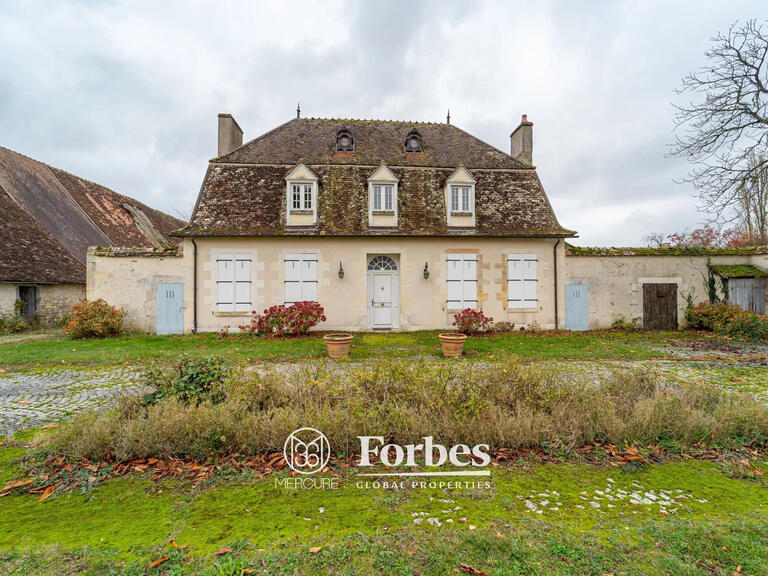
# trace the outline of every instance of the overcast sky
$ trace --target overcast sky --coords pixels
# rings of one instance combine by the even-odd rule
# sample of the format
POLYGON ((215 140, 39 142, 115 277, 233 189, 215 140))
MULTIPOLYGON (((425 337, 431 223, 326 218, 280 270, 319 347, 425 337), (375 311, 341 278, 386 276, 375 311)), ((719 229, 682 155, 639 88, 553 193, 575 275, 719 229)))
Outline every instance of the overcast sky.
POLYGON ((534 162, 562 225, 579 231, 581 245, 638 245, 649 231, 671 233, 703 222, 688 185, 675 183, 689 169, 685 161, 664 157, 672 138, 674 91, 683 75, 702 65, 710 37, 737 20, 767 16, 764 1, 671 2, 450 2, 335 1, 297 2, 131 2, 1 2, 0 7, 0 144, 104 185, 176 215, 190 215, 208 160, 216 154, 217 112, 233 113, 248 140, 293 117, 298 99, 304 116, 443 121, 449 107, 453 123, 507 152, 510 134, 524 112, 534 123, 534 162))

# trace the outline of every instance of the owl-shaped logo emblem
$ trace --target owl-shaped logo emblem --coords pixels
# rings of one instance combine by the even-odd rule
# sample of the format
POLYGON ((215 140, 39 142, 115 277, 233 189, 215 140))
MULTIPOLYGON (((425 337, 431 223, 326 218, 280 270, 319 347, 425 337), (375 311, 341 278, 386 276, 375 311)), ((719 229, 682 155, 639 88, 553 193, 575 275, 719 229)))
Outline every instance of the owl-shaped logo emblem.
POLYGON ((328 463, 330 456, 330 446, 325 434, 313 428, 302 428, 295 431, 288 436, 284 445, 284 456, 289 468, 301 474, 313 474, 322 470, 328 463))

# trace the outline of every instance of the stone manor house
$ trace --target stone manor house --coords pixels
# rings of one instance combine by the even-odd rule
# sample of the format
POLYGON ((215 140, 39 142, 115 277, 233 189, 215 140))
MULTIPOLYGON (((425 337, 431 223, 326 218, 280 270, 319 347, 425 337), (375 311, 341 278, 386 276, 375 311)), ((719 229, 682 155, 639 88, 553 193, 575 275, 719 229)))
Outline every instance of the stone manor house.
POLYGON ((318 301, 326 310, 325 330, 408 330, 449 328, 456 312, 466 308, 482 309, 488 316, 523 327, 584 329, 609 326, 619 318, 651 328, 675 328, 682 324, 687 300, 705 301, 709 275, 733 287, 729 294, 743 306, 763 313, 768 250, 722 250, 578 249, 565 243, 576 233, 559 224, 533 164, 533 124, 524 116, 511 135, 509 153, 497 149, 451 124, 339 119, 294 118, 243 145, 243 132, 231 114, 218 115, 218 156, 210 160, 190 222, 173 233, 182 240, 179 248, 90 248, 87 266, 87 295, 126 308, 131 328, 158 333, 213 331, 247 324, 252 311, 304 300, 318 301))

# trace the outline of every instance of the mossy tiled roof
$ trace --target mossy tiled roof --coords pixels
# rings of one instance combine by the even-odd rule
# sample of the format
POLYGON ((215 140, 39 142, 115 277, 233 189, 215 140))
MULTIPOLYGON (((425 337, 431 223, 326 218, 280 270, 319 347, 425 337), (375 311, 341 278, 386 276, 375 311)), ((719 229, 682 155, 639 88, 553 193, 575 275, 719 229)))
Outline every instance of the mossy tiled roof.
POLYGON ((711 265, 710 268, 719 275, 724 278, 764 278, 768 277, 768 271, 752 265, 730 265, 719 264, 715 265, 711 265))
POLYGON ((190 225, 179 231, 179 235, 391 235, 424 236, 435 235, 566 236, 574 234, 558 223, 534 168, 523 163, 452 125, 444 124, 359 120, 295 119, 210 162, 190 225), (318 223, 310 230, 286 230, 286 174, 299 163, 304 163, 318 178, 318 223), (370 230, 368 224, 368 179, 383 161, 398 178, 398 230, 370 230), (472 230, 456 230, 447 228, 444 190, 447 180, 460 165, 466 167, 476 181, 476 227, 472 230), (354 152, 336 152, 336 134, 343 128, 349 129, 354 139, 354 152), (422 138, 423 154, 405 153, 405 137, 415 128, 422 138))

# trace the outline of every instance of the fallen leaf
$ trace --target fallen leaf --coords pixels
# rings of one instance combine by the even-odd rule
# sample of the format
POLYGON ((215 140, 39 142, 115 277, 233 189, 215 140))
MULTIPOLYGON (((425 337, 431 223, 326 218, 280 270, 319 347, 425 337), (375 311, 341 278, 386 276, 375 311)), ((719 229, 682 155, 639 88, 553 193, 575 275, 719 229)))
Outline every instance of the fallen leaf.
POLYGON ((12 481, 6 484, 0 491, 1 492, 5 492, 17 488, 25 487, 32 484, 32 480, 28 480, 24 481, 12 481))
POLYGON ((255 570, 250 568, 246 568, 248 569, 243 569, 242 574, 251 574, 255 573, 255 570))
POLYGON ((459 564, 460 571, 466 573, 471 574, 475 576, 487 576, 485 573, 471 566, 464 563, 459 564))
POLYGON ((41 428, 47 430, 59 428, 57 424, 47 424, 42 426, 41 427, 41 428))
POLYGON ((476 530, 476 526, 472 525, 469 525, 469 530, 472 531, 476 530))
POLYGON ((498 532, 497 531, 496 537, 500 539, 502 539, 507 538, 502 533, 498 532))
POLYGON ((228 554, 233 552, 232 548, 228 547, 221 547, 216 553, 217 556, 228 554))
POLYGON ((49 498, 53 493, 55 490, 61 483, 55 483, 57 484, 53 484, 46 487, 39 499, 38 502, 42 502, 49 498))
POLYGON ((309 549, 309 553, 312 554, 316 554, 321 551, 322 548, 320 547, 313 547, 309 549))
POLYGON ((409 549, 408 551, 407 549, 407 554, 408 556, 412 556, 414 553, 414 551, 409 549))
POLYGON ((172 538, 171 542, 172 546, 176 548, 182 549, 186 549, 188 546, 188 544, 182 545, 177 544, 172 538))
POLYGON ((149 564, 149 569, 155 568, 156 567, 165 562, 169 559, 169 556, 165 555, 165 556, 160 557, 155 560, 149 564))

